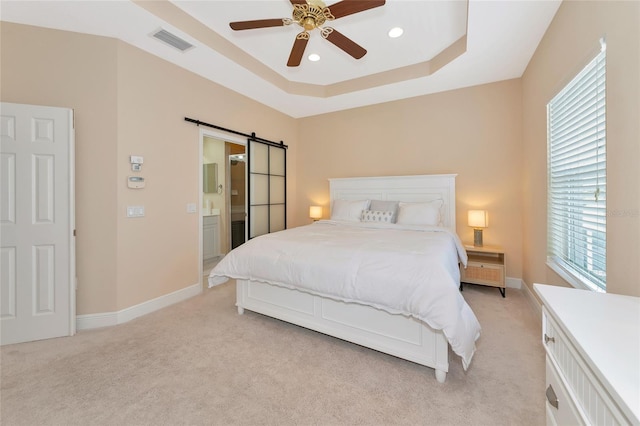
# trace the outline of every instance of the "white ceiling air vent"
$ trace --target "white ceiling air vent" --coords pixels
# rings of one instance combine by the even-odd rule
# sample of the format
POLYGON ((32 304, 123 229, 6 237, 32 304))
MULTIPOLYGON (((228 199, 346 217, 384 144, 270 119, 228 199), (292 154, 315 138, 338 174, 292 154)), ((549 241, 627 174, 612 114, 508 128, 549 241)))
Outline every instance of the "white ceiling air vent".
POLYGON ((169 32, 163 29, 160 29, 150 35, 155 38, 183 52, 184 52, 190 49, 194 46, 188 42, 169 32))

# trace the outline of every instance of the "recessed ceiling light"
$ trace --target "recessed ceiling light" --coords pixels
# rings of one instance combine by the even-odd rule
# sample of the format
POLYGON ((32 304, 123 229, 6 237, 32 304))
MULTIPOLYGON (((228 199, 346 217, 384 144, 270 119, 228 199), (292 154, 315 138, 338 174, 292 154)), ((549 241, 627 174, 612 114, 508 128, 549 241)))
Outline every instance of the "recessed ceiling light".
POLYGON ((388 35, 391 38, 395 38, 400 37, 403 33, 403 29, 399 27, 396 27, 389 30, 388 35))
POLYGON ((320 60, 320 56, 319 55, 314 53, 315 54, 310 54, 308 57, 309 60, 315 62, 320 60))

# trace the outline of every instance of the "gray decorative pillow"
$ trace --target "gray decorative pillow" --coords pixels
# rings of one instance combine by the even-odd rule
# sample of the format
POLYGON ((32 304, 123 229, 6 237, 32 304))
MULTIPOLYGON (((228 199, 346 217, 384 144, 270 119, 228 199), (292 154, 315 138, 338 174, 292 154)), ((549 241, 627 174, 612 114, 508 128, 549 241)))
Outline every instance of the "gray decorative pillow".
POLYGON ((398 209, 399 203, 398 201, 376 200, 371 200, 369 210, 376 211, 388 211, 393 213, 391 223, 396 223, 398 209))
POLYGON ((364 222, 392 223, 393 212, 387 211, 383 211, 365 210, 362 212, 361 221, 364 222))

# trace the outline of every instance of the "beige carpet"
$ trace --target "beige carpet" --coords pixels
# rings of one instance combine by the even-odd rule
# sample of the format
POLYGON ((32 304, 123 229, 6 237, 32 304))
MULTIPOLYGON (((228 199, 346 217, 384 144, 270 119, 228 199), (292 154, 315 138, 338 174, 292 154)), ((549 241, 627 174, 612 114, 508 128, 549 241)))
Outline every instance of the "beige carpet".
POLYGON ((7 346, 1 349, 1 422, 2 426, 19 425, 329 425, 544 425, 544 354, 539 335, 539 319, 522 291, 508 289, 506 299, 501 298, 497 289, 466 285, 463 293, 484 328, 470 370, 464 373, 458 356, 451 355, 450 371, 444 384, 437 383, 432 369, 424 367, 250 312, 240 317, 235 309, 235 283, 230 282, 189 300, 115 327, 80 332, 74 337, 7 346))

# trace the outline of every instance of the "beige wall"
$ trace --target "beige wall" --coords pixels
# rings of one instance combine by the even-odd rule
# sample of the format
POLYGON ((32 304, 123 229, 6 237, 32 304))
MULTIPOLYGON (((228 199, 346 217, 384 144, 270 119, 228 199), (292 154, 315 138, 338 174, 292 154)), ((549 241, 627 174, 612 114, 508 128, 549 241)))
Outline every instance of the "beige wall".
POLYGON ((78 313, 111 311, 116 307, 117 291, 116 287, 117 231, 117 173, 116 168, 117 150, 117 44, 115 40, 90 36, 76 36, 68 33, 10 24, 2 22, 1 27, 0 50, 1 58, 1 101, 74 108, 75 117, 76 145, 76 187, 77 271, 80 281, 77 296, 78 313))
POLYGON ((536 282, 567 286, 565 282, 546 266, 546 104, 597 52, 599 38, 606 36, 607 48, 607 292, 640 296, 640 168, 640 2, 599 1, 595 2, 565 1, 561 6, 531 61, 522 79, 523 105, 524 177, 523 183, 524 205, 524 281, 530 286, 536 282))
MULTIPOLYGON (((77 314, 86 314, 118 311, 198 283, 198 213, 187 214, 186 204, 199 202, 199 128, 183 120, 186 116, 273 140, 283 140, 288 145, 289 187, 295 189, 296 123, 293 119, 117 40, 6 23, 1 24, 1 101, 70 107, 75 110, 76 125, 77 259, 78 284, 77 314), (146 189, 132 190, 126 187, 126 177, 131 174, 129 159, 131 154, 144 156, 144 165, 140 175, 146 178, 146 189), (126 205, 145 205, 145 218, 125 218, 126 205)), ((291 206, 295 205, 295 196, 290 196, 291 206)))
POLYGON ((307 206, 320 203, 328 216, 328 178, 345 176, 457 173, 457 229, 463 241, 472 241, 472 231, 466 224, 466 210, 485 207, 490 213, 490 227, 485 230, 485 243, 503 245, 507 254, 507 276, 524 279, 528 286, 535 282, 567 285, 546 267, 546 102, 583 65, 604 33, 608 40, 608 118, 608 284, 610 292, 639 295, 640 236, 640 130, 640 2, 583 2, 565 1, 529 65, 523 78, 295 120, 117 40, 6 23, 1 23, 1 101, 71 107, 76 115, 76 154, 78 314, 111 313, 198 283, 198 214, 187 214, 185 204, 198 201, 199 128, 182 120, 187 116, 288 144, 288 226, 310 223, 307 206), (145 156, 142 174, 148 182, 144 190, 127 190, 126 177, 131 174, 128 158, 132 154, 145 156), (125 218, 126 205, 145 205, 146 217, 138 219, 125 218))
POLYGON ((464 242, 473 242, 473 230, 466 225, 466 211, 475 207, 489 210, 490 226, 484 233, 484 245, 502 245, 506 251, 508 277, 522 278, 522 210, 521 177, 522 163, 521 90, 520 79, 501 82, 307 118, 300 120, 298 159, 300 167, 297 174, 298 188, 297 214, 301 222, 311 223, 308 217, 308 205, 322 205, 325 217, 329 215, 328 178, 352 176, 457 173, 457 231, 464 242))

